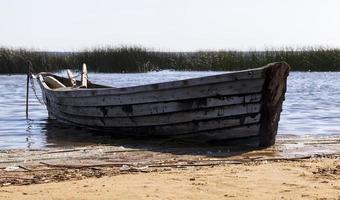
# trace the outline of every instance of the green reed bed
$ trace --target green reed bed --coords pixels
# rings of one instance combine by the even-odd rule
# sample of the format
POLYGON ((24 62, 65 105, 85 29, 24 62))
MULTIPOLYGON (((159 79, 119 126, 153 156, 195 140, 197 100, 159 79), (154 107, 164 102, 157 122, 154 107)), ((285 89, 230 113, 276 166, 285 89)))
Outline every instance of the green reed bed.
POLYGON ((0 73, 5 74, 21 74, 27 72, 26 61, 30 60, 33 64, 35 72, 46 71, 57 71, 65 69, 81 69, 82 63, 87 63, 89 71, 102 72, 141 72, 167 69, 182 70, 194 70, 198 71, 202 70, 225 71, 245 69, 261 66, 271 62, 280 61, 285 61, 291 65, 293 71, 340 71, 340 49, 318 48, 312 48, 296 49, 288 48, 277 50, 255 51, 209 51, 187 52, 168 52, 152 51, 144 48, 134 47, 123 47, 119 48, 101 48, 86 50, 78 52, 41 52, 32 50, 18 49, 0 48, 0 73))

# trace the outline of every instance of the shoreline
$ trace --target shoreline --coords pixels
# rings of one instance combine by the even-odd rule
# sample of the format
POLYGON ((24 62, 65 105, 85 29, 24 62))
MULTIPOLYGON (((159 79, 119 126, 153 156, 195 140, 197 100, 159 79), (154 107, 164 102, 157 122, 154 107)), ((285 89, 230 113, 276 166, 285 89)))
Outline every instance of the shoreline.
POLYGON ((324 138, 312 138, 278 137, 275 145, 266 149, 242 148, 236 148, 220 146, 178 144, 178 142, 158 141, 151 145, 147 146, 141 144, 121 146, 96 145, 79 147, 39 149, 29 150, 0 150, 0 198, 7 199, 17 198, 24 199, 91 199, 95 198, 106 199, 112 199, 113 195, 117 199, 176 199, 180 198, 193 199, 197 198, 210 199, 222 198, 239 199, 283 198, 293 199, 300 198, 312 199, 325 198, 335 199, 340 198, 340 137, 324 138))

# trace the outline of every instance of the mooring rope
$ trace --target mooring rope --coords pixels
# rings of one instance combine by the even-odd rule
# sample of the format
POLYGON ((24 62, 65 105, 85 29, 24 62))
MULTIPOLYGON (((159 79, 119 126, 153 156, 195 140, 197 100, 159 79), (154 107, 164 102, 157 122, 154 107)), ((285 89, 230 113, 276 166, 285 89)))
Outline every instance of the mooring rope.
POLYGON ((35 83, 34 83, 36 79, 36 77, 32 76, 31 75, 30 81, 30 85, 33 92, 36 98, 41 105, 45 105, 44 101, 39 97, 36 91, 35 83))
POLYGON ((41 105, 45 105, 44 101, 39 97, 36 90, 35 83, 34 83, 37 78, 39 77, 35 76, 35 74, 37 74, 34 69, 32 64, 31 61, 28 60, 29 69, 28 70, 28 74, 30 82, 30 84, 29 84, 34 94, 34 95, 38 101, 41 105))

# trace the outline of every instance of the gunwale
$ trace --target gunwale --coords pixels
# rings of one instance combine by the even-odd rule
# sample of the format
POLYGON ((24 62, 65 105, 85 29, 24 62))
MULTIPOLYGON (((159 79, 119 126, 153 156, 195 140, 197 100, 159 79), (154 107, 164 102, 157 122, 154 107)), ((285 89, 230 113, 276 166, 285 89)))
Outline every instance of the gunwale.
MULTIPOLYGON (((228 72, 216 75, 211 75, 202 77, 185 79, 183 80, 168 81, 159 83, 147 84, 135 86, 127 87, 119 87, 121 88, 106 86, 102 84, 103 88, 78 88, 62 90, 57 90, 49 88, 43 81, 43 75, 48 74, 52 74, 44 72, 38 74, 39 81, 45 89, 47 93, 53 92, 56 96, 61 97, 84 97, 98 95, 128 94, 144 92, 151 91, 166 90, 174 88, 182 88, 199 85, 203 85, 217 83, 222 82, 220 81, 227 82, 251 79, 260 79, 264 78, 263 70, 270 66, 265 66, 257 68, 232 72, 228 72)), ((64 78, 59 76, 53 75, 55 77, 60 78, 64 78)), ((99 86, 99 84, 94 84, 99 86)))

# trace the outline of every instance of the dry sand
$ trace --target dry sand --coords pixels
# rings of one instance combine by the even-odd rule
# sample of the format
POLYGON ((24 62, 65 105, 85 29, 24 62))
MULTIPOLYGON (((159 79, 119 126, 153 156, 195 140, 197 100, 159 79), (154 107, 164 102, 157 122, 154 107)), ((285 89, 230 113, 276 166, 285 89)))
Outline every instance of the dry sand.
POLYGON ((37 184, 25 186, 20 186, 4 187, 0 188, 0 198, 3 199, 340 199, 340 162, 339 158, 319 158, 300 161, 290 161, 251 163, 238 165, 230 164, 221 166, 207 167, 191 167, 183 169, 174 169, 170 171, 143 173, 139 172, 99 178, 91 178, 82 180, 43 184, 37 184))
POLYGON ((224 147, 215 147, 171 148, 163 147, 159 149, 114 147, 115 146, 100 146, 82 147, 63 149, 63 148, 36 150, 32 151, 18 150, 4 151, 0 152, 0 199, 340 199, 340 169, 339 138, 327 139, 307 140, 289 139, 279 140, 274 147, 260 150, 237 150, 224 147))

